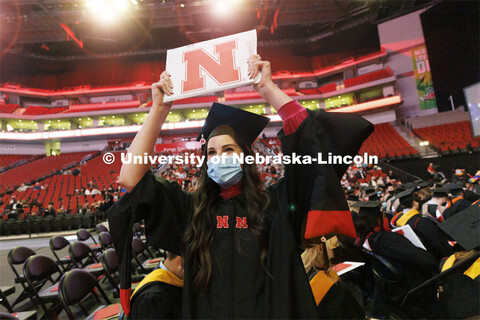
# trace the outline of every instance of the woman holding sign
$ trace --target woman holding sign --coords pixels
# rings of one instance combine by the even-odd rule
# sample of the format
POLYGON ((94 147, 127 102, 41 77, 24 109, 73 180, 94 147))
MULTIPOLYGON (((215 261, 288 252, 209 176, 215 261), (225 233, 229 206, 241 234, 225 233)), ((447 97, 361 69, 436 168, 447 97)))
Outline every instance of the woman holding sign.
MULTIPOLYGON (((339 180, 347 167, 310 164, 294 164, 285 166, 285 178, 265 191, 255 165, 235 163, 233 154, 252 154, 251 145, 267 124, 270 119, 214 102, 200 134, 207 140, 202 149, 208 161, 202 165, 198 186, 193 194, 185 193, 177 183, 154 177, 149 165, 123 164, 119 181, 129 192, 109 210, 108 215, 112 233, 120 260, 121 286, 121 299, 124 312, 129 313, 131 240, 133 222, 144 219, 147 238, 150 244, 177 254, 183 254, 185 270, 183 316, 187 318, 317 318, 316 306, 300 256, 299 246, 302 238, 313 238, 337 232, 355 237, 355 231, 339 180), (224 155, 225 161, 218 163, 216 156, 224 155)), ((256 55, 249 59, 249 77, 254 78, 261 72, 261 81, 253 87, 261 96, 277 110, 283 121, 283 129, 279 133, 283 154, 309 155, 315 158, 321 151, 342 155, 354 155, 374 128, 370 123, 355 115, 330 115, 322 110, 315 112, 305 109, 279 89, 272 81, 270 64, 256 55)), ((133 156, 152 153, 157 138, 172 104, 163 103, 163 96, 173 94, 169 73, 163 72, 159 82, 152 85, 153 104, 148 116, 129 149, 133 156)))

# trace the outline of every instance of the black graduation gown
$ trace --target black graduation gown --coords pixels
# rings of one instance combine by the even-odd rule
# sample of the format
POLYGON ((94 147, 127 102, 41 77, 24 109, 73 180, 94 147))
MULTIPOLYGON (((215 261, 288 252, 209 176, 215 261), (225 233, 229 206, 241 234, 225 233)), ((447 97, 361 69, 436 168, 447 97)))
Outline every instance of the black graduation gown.
MULTIPOLYGON (((431 318, 446 319, 463 319, 471 317, 480 316, 480 278, 477 272, 469 276, 463 273, 472 266, 473 262, 471 263, 459 268, 452 273, 451 273, 439 278, 438 283, 442 289, 439 293, 438 300, 435 305, 434 312, 431 318)), ((446 259, 440 264, 440 270, 442 270, 446 259)))
POLYGON ((471 202, 467 200, 463 199, 460 199, 454 203, 449 207, 444 210, 443 215, 443 216, 445 220, 453 216, 457 213, 467 208, 471 205, 471 202))
MULTIPOLYGON (((317 306, 318 315, 319 319, 365 319, 365 313, 363 308, 353 295, 350 288, 355 288, 358 292, 360 289, 353 284, 346 281, 336 280, 320 301, 317 306)), ((316 272, 309 274, 310 279, 312 279, 316 276, 316 272)))
POLYGON ((400 278, 398 282, 387 282, 377 278, 375 279, 374 302, 372 316, 378 318, 389 314, 393 310, 400 314, 404 313, 408 318, 415 318, 427 315, 429 308, 433 303, 435 298, 435 290, 429 287, 417 294, 416 299, 409 299, 407 303, 401 311, 400 306, 407 292, 416 287, 433 276, 438 267, 438 263, 434 257, 428 252, 415 246, 407 239, 402 235, 392 232, 379 231, 368 238, 368 242, 373 252, 378 255, 384 258, 394 266, 400 273, 400 278))
POLYGON ((453 254, 454 250, 452 246, 448 243, 449 237, 438 227, 438 223, 429 218, 420 216, 420 214, 418 214, 409 219, 407 223, 412 229, 422 242, 427 250, 440 262, 440 260, 453 254))
POLYGON ((319 319, 365 319, 365 313, 363 309, 354 297, 348 290, 345 284, 341 282, 336 282, 327 293, 317 307, 319 319))
MULTIPOLYGON (((213 272, 206 294, 198 293, 193 286, 193 276, 189 266, 189 252, 184 253, 185 275, 183 299, 183 318, 317 318, 316 306, 299 253, 302 225, 308 212, 312 207, 333 210, 348 208, 339 180, 349 165, 330 166, 314 164, 308 165, 292 165, 286 165, 285 177, 269 190, 272 205, 266 214, 269 230, 265 267, 268 273, 261 267, 259 256, 259 242, 248 228, 241 227, 245 213, 245 197, 241 195, 228 200, 218 199, 213 219, 221 219, 220 228, 216 228, 211 246, 213 261, 213 272)), ((119 269, 124 281, 130 276, 130 265, 132 224, 145 218, 145 231, 148 242, 157 247, 179 254, 182 236, 190 222, 193 214, 192 196, 183 191, 177 183, 154 177, 151 172, 147 172, 131 193, 125 195, 107 212, 111 231, 120 261, 119 269)), ((355 155, 362 143, 373 130, 373 126, 359 116, 351 114, 328 114, 322 110, 314 112, 307 110, 308 116, 292 134, 285 136, 282 129, 279 134, 284 155, 294 152, 300 155, 307 154, 317 158, 319 152, 331 152, 337 155, 355 155)), ((126 290, 127 283, 121 283, 121 290, 126 290)))
POLYGON ((182 319, 182 288, 164 282, 156 281, 144 286, 141 292, 136 293, 131 302, 131 308, 130 319, 182 319))

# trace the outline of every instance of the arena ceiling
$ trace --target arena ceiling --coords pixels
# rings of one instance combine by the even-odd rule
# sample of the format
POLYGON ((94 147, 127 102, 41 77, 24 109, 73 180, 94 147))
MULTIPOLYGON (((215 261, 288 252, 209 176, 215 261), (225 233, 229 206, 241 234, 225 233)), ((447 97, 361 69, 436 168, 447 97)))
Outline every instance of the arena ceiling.
POLYGON ((258 29, 259 46, 311 43, 339 32, 361 25, 378 23, 434 4, 440 0, 250 0, 48 0, 0 0, 0 34, 1 56, 7 53, 51 60, 80 59, 95 56, 101 57, 157 54, 169 49, 208 39, 253 29, 258 29))

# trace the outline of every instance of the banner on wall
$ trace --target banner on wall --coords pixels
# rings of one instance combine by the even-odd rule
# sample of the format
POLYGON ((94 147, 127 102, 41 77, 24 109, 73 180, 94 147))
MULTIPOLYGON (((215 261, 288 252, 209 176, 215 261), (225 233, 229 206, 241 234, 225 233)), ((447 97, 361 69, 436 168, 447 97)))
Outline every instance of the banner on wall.
POLYGON ((420 110, 424 110, 438 107, 437 106, 436 103, 435 95, 428 57, 427 52, 425 45, 421 45, 411 51, 412 58, 415 78, 419 99, 420 110))
POLYGON ((166 69, 171 75, 174 95, 168 96, 163 99, 167 102, 206 94, 253 84, 260 79, 260 73, 256 79, 249 79, 248 74, 248 66, 247 61, 249 57, 257 52, 257 39, 256 30, 251 30, 246 32, 197 43, 167 51, 166 65, 166 69))
POLYGON ((166 143, 156 144, 155 149, 156 152, 160 153, 165 152, 174 154, 180 152, 186 152, 190 151, 199 150, 201 149, 201 143, 196 141, 188 141, 184 142, 166 143))

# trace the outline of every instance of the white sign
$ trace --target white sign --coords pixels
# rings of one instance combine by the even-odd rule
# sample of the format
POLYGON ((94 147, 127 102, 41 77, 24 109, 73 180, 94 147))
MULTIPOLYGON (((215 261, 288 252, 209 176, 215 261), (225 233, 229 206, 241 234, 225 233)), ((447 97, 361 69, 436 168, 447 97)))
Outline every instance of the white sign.
POLYGON ((407 225, 393 229, 392 232, 397 232, 395 233, 401 234, 406 238, 414 245, 422 249, 426 250, 426 248, 410 226, 411 225, 405 224, 407 225))
POLYGON ((344 261, 346 262, 343 262, 333 266, 332 269, 336 272, 338 276, 340 276, 346 273, 359 267, 364 265, 366 263, 358 262, 344 261))
POLYGON ((248 65, 247 61, 249 57, 257 52, 257 37, 255 29, 246 32, 197 43, 167 51, 166 69, 171 75, 174 95, 169 96, 165 96, 164 101, 167 102, 206 94, 253 84, 261 78, 260 73, 255 80, 248 78, 248 65))

